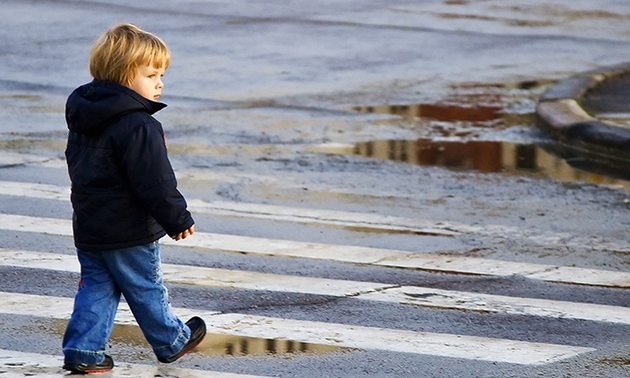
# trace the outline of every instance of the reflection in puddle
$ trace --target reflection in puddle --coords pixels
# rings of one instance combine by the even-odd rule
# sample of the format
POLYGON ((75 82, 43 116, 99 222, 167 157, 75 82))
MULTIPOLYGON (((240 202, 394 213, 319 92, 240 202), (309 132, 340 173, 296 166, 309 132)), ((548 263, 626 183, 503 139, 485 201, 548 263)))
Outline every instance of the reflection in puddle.
POLYGON ((345 154, 349 153, 362 156, 389 160, 424 166, 436 166, 461 171, 468 171, 472 170, 485 173, 500 173, 553 179, 564 182, 582 182, 608 185, 630 190, 630 182, 594 173, 587 172, 574 168, 565 161, 549 153, 540 146, 529 144, 518 144, 493 141, 439 142, 428 139, 416 140, 381 140, 359 143, 352 146, 342 146, 332 147, 328 145, 311 148, 319 152, 345 154))
POLYGON ((255 355, 278 354, 312 353, 317 354, 323 354, 348 349, 333 346, 317 344, 313 344, 290 340, 280 339, 269 339, 239 336, 218 334, 209 334, 204 341, 198 348, 198 352, 208 355, 255 355))
MULTIPOLYGON (((486 173, 499 173, 548 178, 564 182, 581 182, 609 185, 630 190, 630 179, 624 162, 602 162, 587 153, 551 145, 518 144, 498 141, 435 141, 429 138, 421 138, 416 140, 378 140, 361 143, 351 146, 339 146, 333 147, 329 145, 310 147, 311 151, 342 154, 352 154, 425 166, 438 166, 460 171, 471 170, 486 173)), ((353 110, 365 113, 391 114, 400 116, 404 119, 421 119, 453 123, 455 131, 445 133, 434 127, 434 132, 449 137, 464 137, 472 135, 469 129, 463 126, 468 125, 479 128, 504 128, 534 124, 533 114, 507 114, 496 100, 478 93, 473 93, 461 98, 462 102, 427 104, 371 106, 354 107, 353 110)))
POLYGON ((348 154, 425 166, 441 167, 459 171, 475 171, 485 173, 499 173, 516 176, 525 176, 541 178, 548 178, 563 182, 578 182, 611 186, 630 191, 630 177, 623 175, 624 167, 616 171, 613 166, 602 167, 581 158, 570 160, 574 167, 566 161, 548 152, 549 147, 530 144, 518 144, 506 142, 482 141, 457 142, 451 141, 434 141, 430 139, 419 139, 417 140, 381 140, 359 143, 354 145, 330 144, 309 147, 308 151, 332 154, 348 154), (575 165, 585 170, 574 168, 575 165), (604 173, 594 173, 587 170, 604 173))
POLYGON ((447 121, 451 122, 460 121, 468 121, 474 123, 483 123, 499 119, 501 115, 502 108, 498 106, 483 105, 465 106, 454 104, 416 104, 414 105, 397 105, 377 106, 355 107, 352 110, 365 113, 391 114, 409 118, 413 118, 417 117, 428 118, 439 121, 447 121))
MULTIPOLYGON (((267 355, 282 355, 302 353, 317 354, 324 354, 350 350, 350 348, 339 347, 330 345, 316 344, 284 339, 271 339, 214 333, 208 332, 202 343, 195 349, 195 353, 207 356, 220 356, 267 355)), ((142 360, 154 358, 146 341, 138 325, 124 324, 116 324, 110 337, 110 344, 120 344, 143 348, 136 353, 128 351, 125 352, 130 357, 142 360)), ((56 319, 42 320, 42 324, 50 322, 50 326, 40 325, 40 330, 47 329, 54 334, 63 335, 67 324, 67 320, 56 319)))
MULTIPOLYGON (((458 95, 438 103, 426 103, 403 105, 358 106, 352 107, 352 110, 363 113, 385 114, 396 115, 409 124, 419 128, 431 130, 431 135, 438 135, 446 137, 472 137, 479 136, 482 130, 503 130, 513 127, 528 127, 536 122, 536 117, 534 111, 522 105, 513 105, 509 111, 504 108, 505 104, 510 101, 517 103, 525 100, 507 100, 508 94, 494 93, 498 90, 507 90, 498 86, 489 85, 485 87, 462 88, 473 92, 458 95), (492 93, 480 93, 480 91, 486 91, 492 93)), ((521 83, 524 87, 537 84, 521 83)))

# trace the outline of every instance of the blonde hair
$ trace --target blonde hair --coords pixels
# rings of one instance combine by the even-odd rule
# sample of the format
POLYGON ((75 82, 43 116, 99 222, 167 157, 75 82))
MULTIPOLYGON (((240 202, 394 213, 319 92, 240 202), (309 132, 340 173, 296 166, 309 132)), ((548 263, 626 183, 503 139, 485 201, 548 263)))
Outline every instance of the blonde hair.
POLYGON ((129 86, 138 72, 140 66, 152 64, 155 69, 168 68, 170 61, 170 52, 164 42, 158 37, 131 24, 124 23, 115 26, 104 33, 94 44, 90 54, 89 65, 90 73, 95 79, 114 82, 124 86, 129 86))

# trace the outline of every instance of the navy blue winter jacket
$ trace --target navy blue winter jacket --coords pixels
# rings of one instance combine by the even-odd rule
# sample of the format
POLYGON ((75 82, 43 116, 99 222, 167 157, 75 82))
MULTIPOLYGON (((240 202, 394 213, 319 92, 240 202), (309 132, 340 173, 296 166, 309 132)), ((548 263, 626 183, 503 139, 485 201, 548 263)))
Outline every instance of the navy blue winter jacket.
POLYGON ((162 103, 147 100, 129 88, 109 82, 95 80, 76 89, 69 97, 66 104, 66 120, 69 130, 67 145, 65 153, 72 185, 71 198, 73 209, 73 227, 75 247, 88 251, 99 251, 124 248, 150 243, 168 234, 175 235, 191 227, 194 223, 184 198, 178 190, 175 176, 167 155, 164 133, 161 124, 151 115, 167 106, 162 103))

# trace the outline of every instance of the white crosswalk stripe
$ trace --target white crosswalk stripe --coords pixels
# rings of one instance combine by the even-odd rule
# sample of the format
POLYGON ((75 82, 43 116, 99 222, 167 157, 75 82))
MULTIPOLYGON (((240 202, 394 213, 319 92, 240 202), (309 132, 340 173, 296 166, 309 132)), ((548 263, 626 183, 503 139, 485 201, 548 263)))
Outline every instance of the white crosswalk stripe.
MULTIPOLYGON (((222 201, 208 202, 197 199, 187 199, 188 205, 194 213, 217 215, 244 216, 254 218, 302 223, 324 224, 348 227, 356 227, 392 231, 404 231, 428 235, 451 236, 459 234, 444 227, 439 227, 428 221, 419 221, 411 219, 362 213, 355 213, 327 210, 310 209, 304 208, 298 209, 289 207, 247 203, 239 203, 222 201)), ((70 194, 70 188, 47 184, 30 183, 6 181, 0 181, 0 194, 7 195, 68 201, 70 194)))
MULTIPOLYGON (((316 295, 341 296, 354 296, 367 292, 371 292, 393 287, 393 285, 365 282, 327 279, 262 273, 169 264, 162 263, 162 270, 166 281, 172 283, 185 284, 210 287, 225 287, 256 290, 264 290, 286 292, 297 292, 316 295)), ((18 266, 72 272, 79 272, 80 267, 75 255, 69 255, 0 249, 0 265, 18 266)))
POLYGON ((52 158, 49 156, 42 156, 31 154, 20 153, 8 151, 0 151, 0 167, 7 167, 31 164, 40 165, 44 165, 49 164, 53 167, 58 168, 66 168, 65 161, 60 158, 52 158))

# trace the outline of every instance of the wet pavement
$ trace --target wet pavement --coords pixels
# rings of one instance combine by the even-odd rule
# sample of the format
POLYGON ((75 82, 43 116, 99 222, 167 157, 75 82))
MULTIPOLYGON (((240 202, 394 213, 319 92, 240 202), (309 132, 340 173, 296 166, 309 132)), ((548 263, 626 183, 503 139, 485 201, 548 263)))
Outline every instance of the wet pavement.
POLYGON ((528 144, 494 141, 436 141, 429 139, 419 139, 417 140, 380 140, 357 143, 353 145, 326 145, 312 146, 310 150, 325 153, 351 154, 423 166, 443 167, 458 172, 467 171, 556 180, 560 182, 595 184, 623 190, 630 190, 630 175, 614 174, 610 172, 601 172, 603 163, 594 166, 578 169, 554 152, 551 143, 528 144))
MULTIPOLYGON (((523 298, 606 306, 626 314, 630 188, 620 174, 584 165, 585 158, 560 151, 555 140, 537 126, 537 105, 552 86, 582 73, 630 62, 629 7, 624 1, 556 0, 488 0, 370 1, 263 3, 247 1, 156 1, 148 5, 119 0, 84 1, 3 1, 0 55, 0 217, 0 247, 54 254, 74 254, 67 230, 55 233, 58 219, 68 223, 72 211, 58 197, 69 185, 63 160, 66 133, 63 111, 67 93, 88 80, 87 57, 94 38, 115 23, 128 20, 163 37, 173 52, 163 99, 169 106, 155 116, 163 123, 180 188, 194 205, 199 237, 193 246, 164 245, 165 263, 231 270, 235 277, 263 274, 274 275, 252 286, 209 287, 172 283, 173 302, 179 307, 269 317, 259 322, 261 335, 237 335, 239 322, 225 324, 233 335, 215 336, 176 368, 157 367, 136 328, 117 326, 112 348, 120 367, 115 376, 201 376, 208 371, 286 377, 337 376, 455 377, 628 376, 627 324, 609 323, 608 308, 595 308, 602 320, 548 318, 559 311, 546 309, 536 316, 508 314, 504 303, 496 314, 478 306, 488 297, 468 297, 477 307, 461 309, 428 300, 449 297, 456 289, 513 297, 516 309, 523 298), (439 341, 439 334, 556 344, 580 350, 580 357, 534 366, 427 354, 426 332, 439 341), (289 293, 278 290, 279 275, 382 283, 396 287, 428 285, 428 292, 409 290, 400 294, 418 301, 412 305, 363 301, 354 294, 335 297, 304 290, 289 293), (398 330, 415 333, 405 351, 378 348, 336 349, 345 337, 324 332, 356 328, 369 335, 398 330), (311 329, 317 343, 289 330, 302 330, 308 322, 321 322, 311 329), (278 336, 270 317, 295 320, 278 336), (385 264, 378 266, 364 260, 371 256, 385 264), (293 252, 280 258, 263 254, 293 252), (608 276, 615 283, 598 287, 608 276), (435 288, 451 292, 439 296, 435 288)), ((63 320, 49 321, 32 313, 0 315, 0 376, 41 374, 60 375, 58 354, 63 320)), ((75 289, 76 273, 31 266, 15 267, 0 259, 1 290, 69 300, 75 289)), ((585 94, 583 106, 603 119, 625 123, 627 75, 585 94)), ((315 281, 312 289, 330 288, 330 281, 315 281)))

